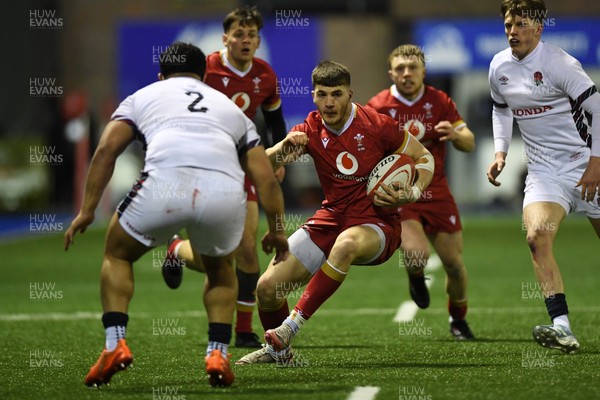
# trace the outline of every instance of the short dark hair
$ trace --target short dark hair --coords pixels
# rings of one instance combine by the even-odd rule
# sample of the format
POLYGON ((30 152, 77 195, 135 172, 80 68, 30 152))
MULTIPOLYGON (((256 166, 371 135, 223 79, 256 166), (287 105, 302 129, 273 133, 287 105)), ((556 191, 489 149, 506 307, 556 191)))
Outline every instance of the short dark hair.
POLYGON ((203 79, 206 68, 206 57, 202 50, 195 46, 189 43, 180 42, 176 42, 171 45, 159 56, 160 64, 160 72, 167 79, 171 74, 180 73, 193 73, 198 75, 203 79))
POLYGON ((411 44, 404 44, 395 48, 390 54, 388 58, 388 64, 391 69, 391 64, 393 59, 398 56, 408 57, 415 56, 419 58, 425 67, 425 55, 422 49, 418 46, 411 44))
POLYGON ((526 18, 532 19, 542 25, 547 17, 547 11, 544 0, 504 0, 501 5, 502 19, 509 13, 512 17, 519 16, 526 18))
POLYGON ((321 85, 329 87, 342 86, 350 86, 351 82, 351 78, 349 70, 343 65, 336 62, 326 60, 320 62, 314 69, 312 72, 312 82, 313 88, 317 85, 321 85))
POLYGON ((226 15, 223 21, 223 29, 226 34, 233 24, 238 21, 241 26, 257 25, 256 26, 259 31, 263 28, 263 19, 261 14, 258 10, 256 6, 251 7, 246 5, 244 8, 238 8, 226 15))

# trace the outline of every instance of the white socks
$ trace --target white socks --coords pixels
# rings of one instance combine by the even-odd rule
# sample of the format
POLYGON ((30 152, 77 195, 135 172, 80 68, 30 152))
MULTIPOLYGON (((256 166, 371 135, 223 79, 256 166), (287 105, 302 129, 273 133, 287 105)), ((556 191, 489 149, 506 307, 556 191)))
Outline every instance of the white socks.
POLYGON ((105 346, 107 351, 113 351, 117 346, 118 340, 125 339, 126 331, 126 326, 113 326, 105 329, 106 341, 105 346))
POLYGON ((568 328, 570 331, 570 324, 567 313, 554 318, 553 321, 553 326, 555 326, 559 325, 568 328))

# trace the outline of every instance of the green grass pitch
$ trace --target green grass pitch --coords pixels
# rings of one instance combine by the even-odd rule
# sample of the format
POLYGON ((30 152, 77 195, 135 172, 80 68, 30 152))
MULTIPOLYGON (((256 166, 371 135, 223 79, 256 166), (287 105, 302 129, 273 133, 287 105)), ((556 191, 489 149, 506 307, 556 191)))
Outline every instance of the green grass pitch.
MULTIPOLYGON (((105 230, 98 228, 77 236, 75 246, 66 254, 62 248, 62 236, 35 236, 0 244, 2 263, 0 325, 0 392, 3 399, 246 399, 348 399, 356 387, 371 386, 380 388, 374 399, 591 399, 600 397, 600 291, 600 245, 588 221, 582 218, 569 217, 560 230, 554 250, 565 281, 573 329, 582 346, 574 356, 547 350, 532 342, 531 327, 549 322, 534 276, 519 217, 500 219, 465 219, 464 224, 464 257, 469 273, 469 307, 468 320, 478 340, 468 343, 456 342, 449 336, 443 270, 434 271, 430 309, 418 311, 412 323, 392 322, 399 304, 409 299, 405 272, 400 266, 398 253, 382 267, 353 267, 344 284, 303 329, 294 343, 301 361, 299 367, 277 367, 273 365, 233 366, 237 381, 228 389, 210 388, 203 373, 203 358, 207 337, 207 323, 202 303, 202 275, 187 270, 182 287, 174 292, 163 284, 159 266, 165 251, 164 247, 149 253, 135 265, 135 294, 131 305, 127 340, 135 356, 133 368, 115 375, 110 386, 97 390, 85 387, 82 380, 104 345, 104 332, 100 321, 99 270, 105 230)), ((248 351, 231 347, 234 360, 248 351)), ((255 330, 262 335, 258 317, 254 317, 255 330)), ((261 253, 261 265, 264 270, 269 258, 261 253)), ((289 302, 294 306, 298 293, 289 302)))

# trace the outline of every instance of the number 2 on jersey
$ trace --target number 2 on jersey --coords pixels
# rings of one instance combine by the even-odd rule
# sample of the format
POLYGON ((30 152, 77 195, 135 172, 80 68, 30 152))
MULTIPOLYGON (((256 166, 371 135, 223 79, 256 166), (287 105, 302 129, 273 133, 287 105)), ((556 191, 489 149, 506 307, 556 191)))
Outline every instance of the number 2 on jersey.
POLYGON ((198 97, 188 106, 188 110, 192 112, 206 112, 209 110, 205 107, 197 108, 195 108, 196 106, 203 98, 202 94, 198 92, 186 92, 186 95, 195 95, 198 97))

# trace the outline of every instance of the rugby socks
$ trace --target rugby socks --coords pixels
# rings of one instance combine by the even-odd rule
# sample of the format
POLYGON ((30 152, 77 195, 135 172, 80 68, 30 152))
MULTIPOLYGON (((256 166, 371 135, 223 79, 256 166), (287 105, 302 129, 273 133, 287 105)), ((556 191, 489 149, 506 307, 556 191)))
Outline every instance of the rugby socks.
POLYGON ((178 253, 181 246, 184 242, 184 241, 180 239, 175 239, 171 244, 168 249, 168 253, 169 252, 173 253, 174 257, 178 259, 178 253))
POLYGON ((213 350, 220 350, 223 358, 228 359, 228 347, 231 340, 232 332, 232 328, 231 324, 221 323, 209 323, 208 338, 208 343, 206 351, 206 355, 209 356, 213 350))
POLYGON ((259 303, 258 310, 258 314, 261 321, 263 327, 265 331, 270 329, 274 329, 281 325, 282 322, 288 317, 289 313, 289 307, 286 299, 277 309, 271 310, 266 310, 261 308, 259 303))
POLYGON ((449 313, 453 320, 464 320, 467 312, 467 299, 454 300, 448 299, 448 309, 449 313))
POLYGON ((126 333, 126 328, 128 320, 128 316, 126 313, 118 312, 105 312, 102 316, 102 322, 105 329, 105 333, 106 341, 105 346, 107 351, 111 352, 116 348, 119 340, 121 339, 125 339, 126 333))
POLYGON ((564 293, 557 293, 544 299, 545 303, 548 313, 552 320, 554 326, 560 325, 570 329, 570 324, 568 318, 568 307, 566 301, 566 297, 564 293))
POLYGON ((301 319, 308 320, 317 310, 342 284, 347 274, 334 266, 327 260, 321 268, 317 271, 308 284, 303 293, 294 310, 301 319))
POLYGON ((288 325, 291 329, 293 334, 295 335, 309 318, 304 318, 302 311, 296 308, 295 308, 289 316, 285 319, 284 323, 288 325))
POLYGON ((256 288, 260 273, 246 273, 236 268, 236 273, 238 281, 238 296, 236 306, 236 320, 235 333, 252 333, 252 316, 256 303, 256 288))

